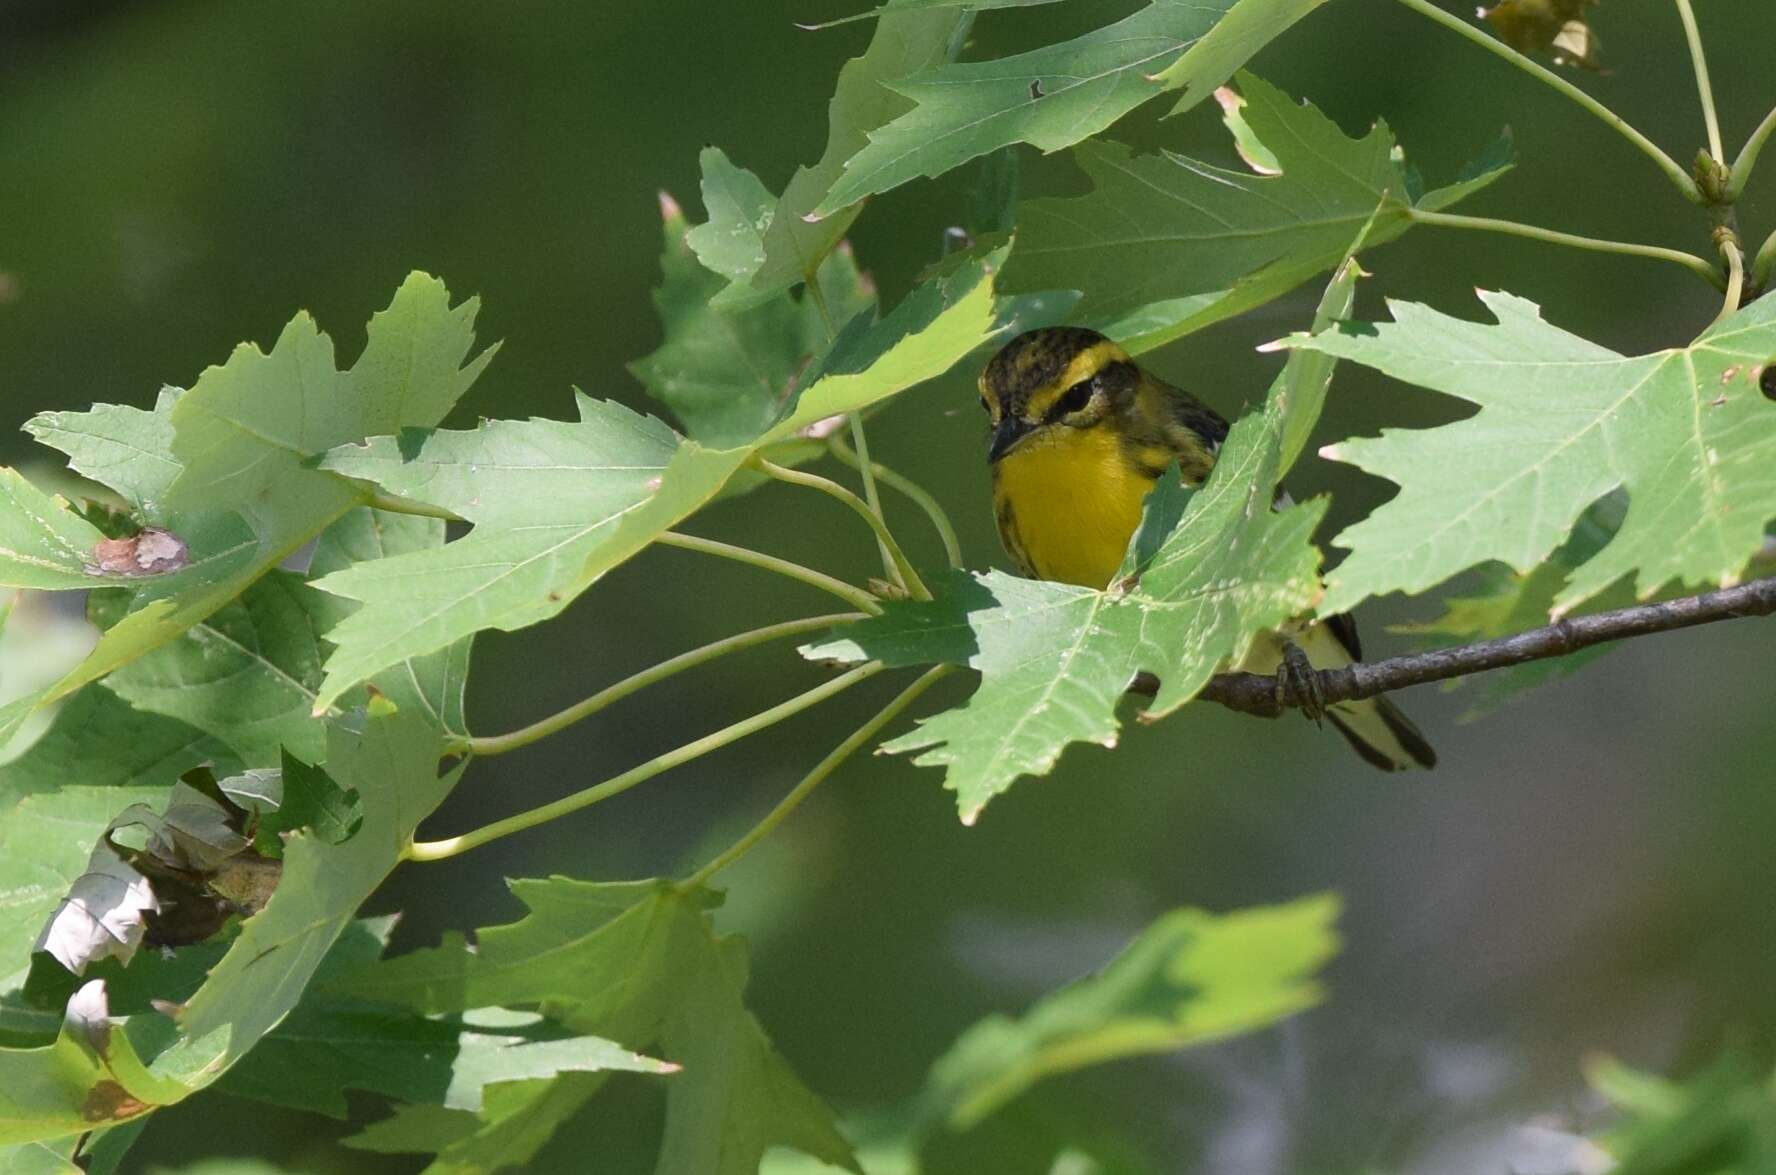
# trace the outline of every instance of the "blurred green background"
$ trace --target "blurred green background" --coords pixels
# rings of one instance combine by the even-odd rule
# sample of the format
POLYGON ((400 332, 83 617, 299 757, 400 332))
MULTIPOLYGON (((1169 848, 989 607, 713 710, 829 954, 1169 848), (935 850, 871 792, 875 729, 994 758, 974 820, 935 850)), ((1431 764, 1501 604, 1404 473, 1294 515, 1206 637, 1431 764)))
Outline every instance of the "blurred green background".
MULTIPOLYGON (((965 830, 937 772, 879 758, 856 761, 734 874, 722 924, 753 939, 752 1007, 809 1083, 850 1112, 906 1097, 957 1031, 1096 967, 1158 913, 1181 904, 1223 909, 1332 888, 1346 895, 1345 943, 1326 1006, 1274 1032, 1173 1057, 1119 1064, 1044 1086, 946 1156, 946 1171, 1038 1171, 1018 1147, 1070 1124, 1176 1172, 1502 1171, 1537 1113, 1588 1124, 1579 1061, 1596 1049, 1679 1071, 1733 1041, 1762 1052, 1776 1036, 1776 912, 1768 883, 1776 818, 1776 727, 1769 721, 1776 629, 1766 620, 1644 640, 1492 717, 1463 725, 1464 696, 1423 688, 1401 699, 1443 753, 1433 776, 1381 777, 1304 721, 1254 721, 1205 706, 1128 736, 1119 751, 1074 750, 1050 778, 1025 781, 965 830)), ((776 189, 825 143, 825 104, 839 66, 867 43, 867 23, 809 33, 793 26, 861 8, 822 0, 647 4, 4 0, 0 5, 0 393, 7 421, 98 400, 141 404, 310 308, 348 359, 405 272, 423 267, 482 300, 481 337, 505 346, 457 418, 569 414, 569 387, 642 404, 624 363, 653 349, 659 188, 696 210, 696 151, 714 142, 776 189)), ((1263 53, 1254 68, 1356 131, 1384 116, 1430 181, 1445 179, 1509 123, 1521 168, 1461 210, 1707 252, 1702 221, 1622 139, 1518 73, 1394 4, 1338 0, 1263 53)), ((517 915, 500 876, 637 877, 679 869, 733 837, 894 685, 884 684, 578 817, 395 877, 375 908, 406 910, 398 947, 517 915)), ((532 719, 671 652, 819 603, 745 569, 663 550, 622 569, 547 628, 480 638, 469 704, 476 730, 491 733, 532 719)), ((1628 352, 1683 342, 1714 314, 1715 295, 1675 268, 1422 229, 1369 257, 1363 312, 1378 315, 1384 293, 1476 317, 1475 285, 1528 295, 1557 323, 1628 352)), ((779 646, 669 684, 525 753, 479 764, 428 831, 444 835, 568 792, 815 682, 822 674, 779 646)), ((991 528, 971 372, 958 372, 893 404, 871 436, 878 457, 930 486, 957 517, 970 566, 1005 565, 991 528)), ((333 1147, 347 1127, 209 1094, 153 1119, 130 1169, 253 1154, 303 1172, 402 1171, 410 1165, 333 1147)), ((1701 121, 1675 10, 1663 0, 1607 0, 1595 18, 1611 72, 1582 82, 1682 159, 1701 143, 1701 121)), ((875 556, 861 529, 830 504, 772 488, 713 508, 692 527, 862 577, 875 556)), ((1307 322, 1310 293, 1166 348, 1153 364, 1231 415, 1260 396, 1280 360, 1252 347, 1307 322)), ((853 233, 859 256, 895 301, 961 215, 967 171, 879 197, 853 233)), ((1769 106, 1776 6, 1701 4, 1730 152, 1769 106)), ((554 1158, 562 1170, 647 1171, 658 1104, 620 1079, 554 1158)), ((1453 418, 1454 403, 1348 367, 1335 385, 1320 440, 1453 418)), ((1136 5, 1071 2, 981 16, 970 56, 998 55, 1090 29, 1136 5)), ((1212 106, 1163 122, 1156 102, 1112 133, 1233 164, 1212 106)), ((1388 496, 1387 486, 1310 457, 1294 493, 1334 492, 1330 534, 1388 496)), ((1433 601, 1373 604, 1362 617, 1375 649, 1404 648, 1383 626, 1435 612, 1433 601)), ((1754 243, 1776 223, 1776 182, 1765 174, 1740 208, 1754 243)), ((1028 154, 1028 192, 1076 187, 1067 163, 1028 154)), ((891 501, 925 563, 939 560, 916 516, 891 501)), ((9 432, 0 460, 42 460, 9 432)))

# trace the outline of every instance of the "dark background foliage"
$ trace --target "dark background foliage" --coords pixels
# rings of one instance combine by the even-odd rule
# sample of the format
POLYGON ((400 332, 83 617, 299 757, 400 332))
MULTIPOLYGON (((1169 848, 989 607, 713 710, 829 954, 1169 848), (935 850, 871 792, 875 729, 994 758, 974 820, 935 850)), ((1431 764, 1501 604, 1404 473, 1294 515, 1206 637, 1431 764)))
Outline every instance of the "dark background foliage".
MULTIPOLYGON (((1422 689, 1403 699, 1444 754, 1433 776, 1379 777, 1301 720, 1266 723, 1199 706, 1106 752, 1079 749, 964 830, 936 773, 881 759, 858 761, 734 874, 723 922, 754 940, 753 1007, 809 1083, 849 1110, 903 1098, 955 1033, 989 1010, 1011 1010, 1103 961, 1159 911, 1185 904, 1221 909, 1332 888, 1347 896, 1346 943, 1325 1008, 1235 1045, 1096 1070, 1043 1088, 1003 1114, 955 1169, 1022 1171, 1011 1139, 1035 1122, 1079 1121, 1176 1171, 1492 1170, 1529 1114, 1585 1111, 1578 1062, 1594 1049, 1678 1071, 1732 1040, 1760 1048, 1776 1037, 1776 922, 1767 896, 1776 730, 1769 722, 1771 625, 1744 622, 1643 641, 1486 720, 1460 725, 1465 698, 1422 689)), ((825 141, 825 102, 840 64, 867 41, 867 24, 807 33, 791 24, 852 10, 823 0, 707 4, 44 2, 0 2, 0 394, 9 421, 102 399, 147 405, 162 383, 187 384, 243 337, 267 344, 295 308, 310 308, 348 357, 402 275, 423 267, 482 300, 481 337, 506 342, 462 416, 569 415, 569 385, 639 404, 624 363, 656 345, 657 188, 696 207, 696 150, 713 142, 776 188, 825 141)), ((1466 210, 1706 252, 1702 220, 1620 139, 1524 77, 1393 4, 1341 0, 1306 21, 1258 59, 1254 69, 1356 130, 1382 115, 1434 183, 1511 124, 1523 164, 1466 210)), ((742 829, 839 734, 818 714, 582 816, 395 877, 375 908, 406 910, 398 947, 516 914, 500 876, 641 877, 681 867, 742 829)), ((531 719, 672 651, 815 604, 746 570, 661 550, 616 573, 555 625, 479 639, 470 702, 475 729, 490 733, 531 719)), ((1714 312, 1713 294, 1670 267, 1422 229, 1374 255, 1363 310, 1379 315, 1381 293, 1477 316, 1472 287, 1505 288, 1544 303, 1551 321, 1630 352, 1684 341, 1714 312)), ((434 824, 443 835, 575 789, 820 677, 775 647, 667 685, 537 748, 478 766, 434 824)), ((957 516, 970 565, 1004 564, 991 528, 970 371, 903 396, 873 431, 877 455, 929 485, 957 516)), ((1612 73, 1584 83, 1683 159, 1701 142, 1701 122, 1674 9, 1653 0, 1608 0, 1596 18, 1612 73)), ((155 1118, 132 1164, 249 1153, 313 1173, 403 1169, 404 1163, 336 1151, 317 1122, 210 1094, 155 1118)), ((1158 352, 1154 365, 1231 415, 1260 396, 1278 361, 1251 348, 1307 321, 1299 296, 1158 352)), ((696 527, 862 576, 874 552, 838 508, 768 490, 712 509, 696 527)), ((932 257, 961 207, 967 172, 879 197, 853 236, 891 302, 932 257)), ((1730 151, 1767 107, 1776 8, 1716 3, 1702 9, 1730 151)), ((1319 439, 1450 419, 1454 403, 1346 367, 1319 439)), ((597 1145, 597 1170, 645 1170, 657 1105, 619 1079, 572 1146, 597 1145)), ((1077 1, 980 18, 977 54, 1058 40, 1132 7, 1077 1)), ((1118 137, 1231 162, 1213 107, 1161 122, 1159 102, 1118 127, 1118 137)), ((1335 491, 1334 524, 1383 501, 1388 487, 1310 458, 1295 492, 1335 491)), ((1388 600, 1362 617, 1375 647, 1403 648, 1382 626, 1434 610, 1388 600)), ((1077 186, 1064 160, 1025 156, 1027 191, 1077 186)), ((1741 209, 1754 234, 1776 220, 1776 186, 1764 175, 1741 209)), ((878 701, 861 691, 832 708, 859 717, 878 701)), ((37 460, 15 436, 0 459, 37 460)))

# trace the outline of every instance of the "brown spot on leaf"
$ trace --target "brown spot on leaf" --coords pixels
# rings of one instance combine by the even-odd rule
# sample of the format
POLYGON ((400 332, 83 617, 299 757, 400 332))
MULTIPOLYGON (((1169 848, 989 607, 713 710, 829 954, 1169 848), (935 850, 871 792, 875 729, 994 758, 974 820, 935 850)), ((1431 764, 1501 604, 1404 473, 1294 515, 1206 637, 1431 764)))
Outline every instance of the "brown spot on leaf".
POLYGON ((125 576, 130 577, 160 575, 180 570, 189 564, 189 553, 185 543, 172 532, 156 527, 149 527, 130 537, 98 540, 93 546, 91 562, 86 565, 86 573, 97 576, 125 576))
POLYGON ((107 1079, 98 1082, 88 1094, 81 1107, 81 1115, 84 1121, 96 1123, 121 1121, 138 1116, 150 1110, 151 1106, 130 1094, 116 1081, 107 1079))

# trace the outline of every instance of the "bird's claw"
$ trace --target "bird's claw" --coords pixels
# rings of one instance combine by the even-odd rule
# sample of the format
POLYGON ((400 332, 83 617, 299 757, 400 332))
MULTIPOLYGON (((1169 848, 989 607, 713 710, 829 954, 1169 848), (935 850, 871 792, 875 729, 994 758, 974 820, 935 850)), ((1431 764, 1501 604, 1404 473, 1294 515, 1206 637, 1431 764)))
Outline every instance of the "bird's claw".
POLYGON ((1276 672, 1275 695, 1279 708, 1287 705, 1292 697, 1297 700, 1303 713, 1318 726, 1326 712, 1326 705, 1318 671, 1312 666, 1304 652, 1293 642, 1286 639, 1282 641, 1282 660, 1276 672))

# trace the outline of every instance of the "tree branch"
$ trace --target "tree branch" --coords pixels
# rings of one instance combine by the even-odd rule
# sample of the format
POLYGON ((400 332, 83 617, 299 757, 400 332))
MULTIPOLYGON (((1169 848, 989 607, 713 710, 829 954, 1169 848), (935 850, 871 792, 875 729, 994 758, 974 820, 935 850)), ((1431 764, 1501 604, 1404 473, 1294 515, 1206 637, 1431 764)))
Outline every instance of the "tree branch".
MULTIPOLYGON (((1315 672, 1324 702, 1366 699, 1398 689, 1568 654, 1593 645, 1729 619, 1776 614, 1776 578, 1765 578, 1724 590, 1568 619, 1511 636, 1315 672)), ((1292 682, 1265 675, 1235 672, 1216 675, 1198 697, 1250 714, 1276 718, 1284 709, 1302 707, 1305 698, 1292 682)), ((1158 680, 1145 673, 1138 675, 1129 692, 1151 696, 1157 690, 1158 680)))

